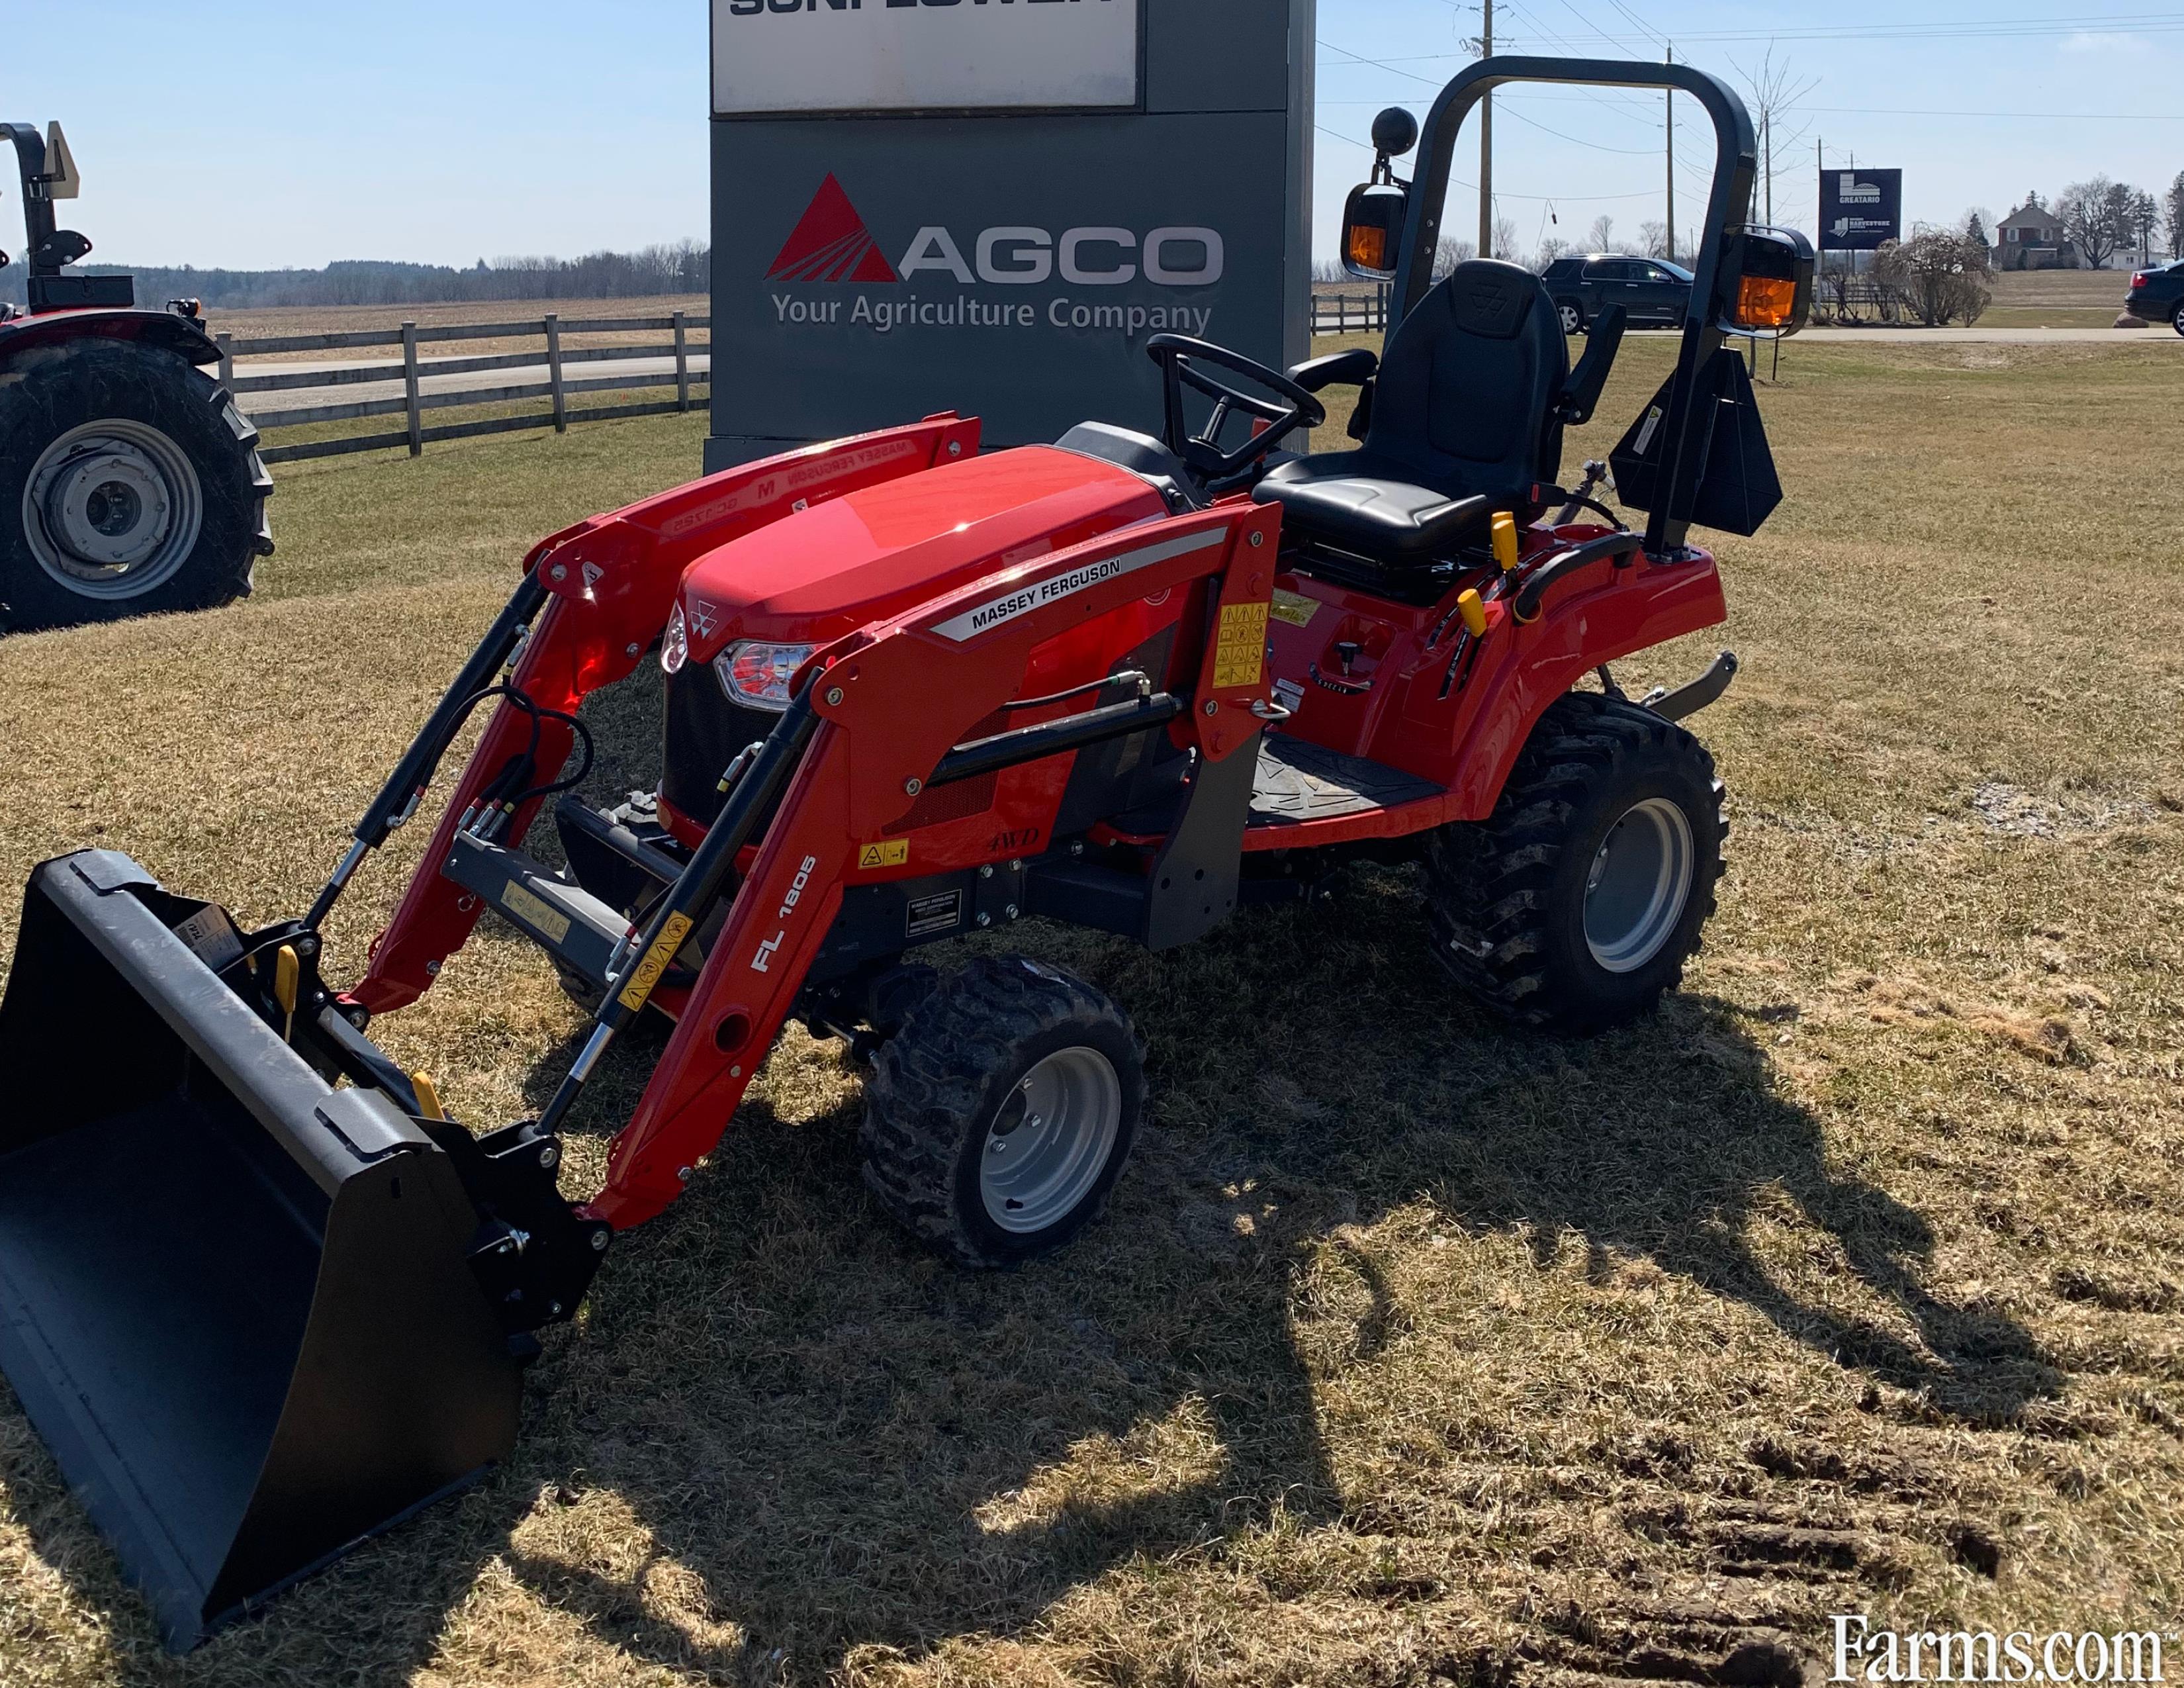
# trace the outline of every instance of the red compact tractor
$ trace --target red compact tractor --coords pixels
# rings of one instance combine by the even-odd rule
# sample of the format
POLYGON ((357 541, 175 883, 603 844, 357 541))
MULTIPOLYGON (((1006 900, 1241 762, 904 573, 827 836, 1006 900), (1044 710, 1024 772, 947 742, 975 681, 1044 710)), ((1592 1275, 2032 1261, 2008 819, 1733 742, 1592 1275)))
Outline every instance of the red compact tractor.
POLYGON ((107 850, 60 857, 33 876, 0 1028, 0 1364, 178 1646, 506 1454, 535 1331, 571 1318, 614 1241, 671 1204, 720 1139, 786 1020, 850 1039, 870 1060, 861 1146, 876 1201, 929 1245, 970 1267, 1011 1265, 1062 1245, 1098 1213, 1123 1167, 1145 1103, 1139 1042, 1121 1007, 1036 954, 928 965, 950 941, 1043 916, 1172 949, 1248 905, 1288 902, 1355 860, 1422 861, 1436 951, 1461 985, 1521 1022, 1585 1029, 1640 1015, 1676 983, 1713 905, 1724 827, 1712 760, 1678 721, 1720 693, 1731 662, 1669 695, 1624 696, 1607 665, 1724 619, 1722 584, 1693 523, 1752 531, 1778 496, 1749 386, 1725 334, 1801 323, 1812 263, 1801 239, 1743 225, 1753 166, 1751 122, 1725 86, 1685 67, 1498 59, 1469 70, 1435 103, 1414 186, 1394 179, 1418 125, 1384 113, 1374 180, 1353 197, 1344 237, 1354 268, 1392 281, 1397 320, 1381 354, 1353 349, 1281 371, 1199 341, 1153 338, 1167 395, 1164 436, 1087 422, 1056 443, 981 454, 978 424, 948 415, 732 470, 566 530, 534 549, 514 595, 359 825, 345 860, 304 916, 250 928, 107 850), (1643 532, 1558 485, 1563 428, 1591 415, 1620 336, 1604 318, 1574 371, 1552 304, 1528 270, 1490 260, 1430 270, 1457 127, 1487 88, 1518 80, 1680 88, 1707 108, 1720 140, 1708 230, 1676 366, 1614 454, 1624 500, 1651 513, 1643 532), (366 1035, 370 1019, 415 1000, 487 913, 533 939, 595 1019, 581 1053, 541 1115, 476 1135, 366 1035), (366 856, 415 812, 450 742, 478 710, 491 712, 398 910, 353 985, 332 983, 319 936, 328 911, 366 856), (589 766, 582 699, 634 673, 655 649, 666 686, 665 760, 656 794, 605 812, 568 795, 589 766), (562 1193, 560 1131, 608 1045, 648 1011, 674 1026, 597 1192, 562 1193), (1334 385, 1360 390, 1350 450, 1294 451, 1334 385), (524 853, 532 822, 554 797, 566 870, 524 853))
POLYGON ((0 304, 0 633, 216 606, 248 593, 256 560, 273 550, 265 505, 273 485, 256 448, 259 437, 220 386, 201 371, 220 356, 192 301, 177 301, 164 310, 136 309, 131 276, 71 273, 92 242, 56 223, 55 202, 76 195, 81 182, 58 123, 42 136, 32 125, 0 123, 0 138, 14 143, 25 208, 27 311, 0 304))

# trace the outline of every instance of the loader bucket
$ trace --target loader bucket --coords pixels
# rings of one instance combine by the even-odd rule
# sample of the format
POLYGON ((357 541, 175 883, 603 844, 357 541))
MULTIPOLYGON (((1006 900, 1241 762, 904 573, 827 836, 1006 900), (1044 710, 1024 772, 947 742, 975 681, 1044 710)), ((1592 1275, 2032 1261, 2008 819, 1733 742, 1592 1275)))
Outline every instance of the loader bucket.
POLYGON ((166 893, 128 857, 94 850, 44 863, 33 875, 0 1018, 0 1366, 64 1474, 177 1651, 500 1459, 514 1443, 521 1368, 466 1257, 477 1218, 448 1156, 379 1090, 332 1088, 213 972, 192 941, 225 966, 238 946, 223 913, 166 893))

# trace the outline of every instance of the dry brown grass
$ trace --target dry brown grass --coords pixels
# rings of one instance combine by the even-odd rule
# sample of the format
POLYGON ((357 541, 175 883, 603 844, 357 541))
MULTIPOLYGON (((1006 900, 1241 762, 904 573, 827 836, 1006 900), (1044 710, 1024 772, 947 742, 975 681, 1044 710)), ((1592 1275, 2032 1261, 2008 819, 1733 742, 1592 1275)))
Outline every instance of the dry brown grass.
MULTIPOLYGON (((318 1578, 188 1661, 170 1662, 20 1415, 0 1407, 0 1681, 79 1688, 118 1684, 1210 1684, 1793 1680, 1836 1610, 2014 1628, 2162 1626, 2184 1597, 2184 1244, 2177 930, 2184 909, 2183 493, 2144 451, 2184 421, 2172 361, 2146 351, 1792 345, 1766 404, 1791 499, 1763 537, 1724 545, 1743 678, 1699 724, 1731 785, 1734 864, 1705 957, 1658 1020, 1589 1044, 1505 1034, 1438 982, 1412 879, 1370 871, 1307 911, 1256 915, 1173 956, 1046 927, 1017 937, 1113 991, 1150 1039, 1154 1122, 1108 1221, 1061 1260, 1002 1278, 961 1276, 882 1223, 855 1178, 855 1074, 840 1050, 793 1034, 679 1208, 616 1252, 578 1326, 550 1341, 510 1468, 318 1578)), ((213 616, 26 638, 0 647, 0 882, 94 838, 259 916, 300 907, 407 728, 493 607, 530 537, 689 471, 700 424, 671 419, 283 473, 280 553, 259 602, 213 616)), ((534 1106, 578 1025, 534 954, 486 934, 386 1034, 479 1123, 534 1106)), ((642 1077, 644 1050, 627 1049, 592 1097, 571 1177, 587 1178, 642 1077)), ((419 844, 417 828, 352 894, 332 942, 352 966, 419 844)), ((654 710, 646 690, 603 700, 613 783, 642 777, 654 710)), ((1667 348, 1634 343, 1603 415, 1627 418, 1660 375, 1667 348)), ((1634 663, 1628 682, 1693 671, 1713 637, 1634 663)))

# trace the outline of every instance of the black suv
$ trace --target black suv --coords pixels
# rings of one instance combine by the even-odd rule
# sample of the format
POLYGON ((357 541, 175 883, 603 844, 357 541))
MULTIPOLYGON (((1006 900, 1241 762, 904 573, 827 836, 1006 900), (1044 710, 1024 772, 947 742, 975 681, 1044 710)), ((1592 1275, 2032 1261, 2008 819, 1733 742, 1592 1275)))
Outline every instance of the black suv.
POLYGON ((1630 326, 1682 325, 1688 309, 1693 273, 1669 261, 1607 253, 1554 259, 1542 274, 1542 280, 1557 306, 1566 334, 1580 332, 1610 305, 1623 305, 1630 326))
POLYGON ((2134 273, 2124 308, 2129 315, 2148 320, 2170 322, 2180 334, 2184 334, 2184 259, 2134 273))

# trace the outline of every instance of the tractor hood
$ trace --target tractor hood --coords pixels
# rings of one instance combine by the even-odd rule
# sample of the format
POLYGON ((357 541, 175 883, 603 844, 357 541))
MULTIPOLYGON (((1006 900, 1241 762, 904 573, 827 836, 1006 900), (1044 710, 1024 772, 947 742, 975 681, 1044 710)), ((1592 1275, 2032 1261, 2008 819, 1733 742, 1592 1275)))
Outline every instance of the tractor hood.
POLYGON ((972 458, 860 490, 798 512, 707 554, 685 571, 680 594, 694 663, 706 663, 738 640, 824 644, 994 571, 1167 513, 1162 496, 1148 482, 1120 466, 1052 447, 1035 446, 972 458))

